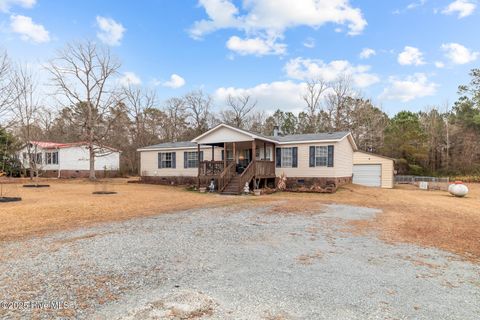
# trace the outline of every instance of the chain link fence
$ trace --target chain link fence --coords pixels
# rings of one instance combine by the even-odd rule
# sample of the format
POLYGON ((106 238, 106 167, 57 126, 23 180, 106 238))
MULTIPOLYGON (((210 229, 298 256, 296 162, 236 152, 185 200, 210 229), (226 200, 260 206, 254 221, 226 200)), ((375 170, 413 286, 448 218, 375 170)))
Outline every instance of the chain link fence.
POLYGON ((414 185, 422 189, 431 190, 443 190, 447 191, 451 180, 447 177, 430 177, 424 176, 402 175, 396 175, 395 178, 395 184, 409 184, 414 185))

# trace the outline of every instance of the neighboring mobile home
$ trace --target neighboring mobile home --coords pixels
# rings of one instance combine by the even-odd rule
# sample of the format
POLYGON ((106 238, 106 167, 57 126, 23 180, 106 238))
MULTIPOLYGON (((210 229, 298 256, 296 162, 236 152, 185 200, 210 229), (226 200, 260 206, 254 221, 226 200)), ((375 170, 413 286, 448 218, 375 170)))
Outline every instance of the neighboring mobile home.
MULTIPOLYGON (((88 146, 85 142, 69 143, 62 143, 38 141, 31 141, 29 147, 25 146, 17 155, 26 171, 30 169, 30 162, 28 156, 29 152, 32 156, 40 175, 44 177, 70 178, 79 177, 89 177, 89 153, 88 146)), ((120 163, 120 151, 114 149, 109 147, 103 147, 95 146, 97 153, 95 160, 95 169, 97 177, 114 177, 118 175, 120 163)))
POLYGON ((358 150, 352 135, 348 132, 340 132, 294 135, 280 135, 276 129, 273 136, 265 136, 223 124, 221 124, 188 142, 180 142, 164 143, 139 149, 141 161, 141 177, 144 182, 172 184, 196 184, 207 187, 212 180, 219 192, 237 194, 241 192, 245 184, 255 181, 261 185, 274 185, 276 180, 285 176, 287 189, 293 190, 323 192, 333 192, 341 185, 352 182, 354 163, 354 154, 358 150))

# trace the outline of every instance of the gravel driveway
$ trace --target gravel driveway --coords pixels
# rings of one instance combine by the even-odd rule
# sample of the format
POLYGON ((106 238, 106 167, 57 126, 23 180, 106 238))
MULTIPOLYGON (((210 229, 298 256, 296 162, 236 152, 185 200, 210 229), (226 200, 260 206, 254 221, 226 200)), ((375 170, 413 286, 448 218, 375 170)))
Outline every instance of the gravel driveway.
POLYGON ((478 319, 480 314, 480 265, 462 261, 454 255, 442 251, 410 245, 383 243, 373 234, 356 234, 349 231, 345 223, 352 220, 372 219, 378 212, 372 209, 330 204, 313 214, 272 214, 270 207, 252 208, 240 207, 206 208, 100 225, 28 240, 8 243, 1 248, 0 277, 0 301, 10 302, 9 309, 0 309, 0 317, 10 319, 37 317, 43 319, 59 318, 98 319, 396 319, 478 319), (29 301, 35 304, 23 304, 11 305, 16 301, 29 301))

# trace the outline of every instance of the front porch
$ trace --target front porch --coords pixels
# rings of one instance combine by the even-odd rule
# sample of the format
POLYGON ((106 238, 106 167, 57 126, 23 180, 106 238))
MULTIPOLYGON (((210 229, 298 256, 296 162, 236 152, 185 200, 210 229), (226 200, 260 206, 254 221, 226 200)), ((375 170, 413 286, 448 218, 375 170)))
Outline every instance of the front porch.
POLYGON ((251 141, 238 141, 218 143, 206 143, 197 145, 199 166, 198 169, 198 187, 203 186, 208 186, 213 178, 216 188, 220 193, 229 194, 240 194, 246 183, 251 183, 254 179, 258 182, 262 180, 273 179, 276 177, 275 172, 275 144, 271 142, 253 138, 251 141), (200 147, 207 145, 211 146, 212 154, 210 161, 202 161, 200 158, 200 147), (222 148, 221 155, 221 159, 215 159, 215 148, 222 148))

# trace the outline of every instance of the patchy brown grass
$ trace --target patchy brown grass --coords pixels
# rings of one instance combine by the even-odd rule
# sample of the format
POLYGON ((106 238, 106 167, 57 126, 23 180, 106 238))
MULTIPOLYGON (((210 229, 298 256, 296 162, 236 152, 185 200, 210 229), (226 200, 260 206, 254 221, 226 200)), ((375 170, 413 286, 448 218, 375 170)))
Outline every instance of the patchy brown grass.
MULTIPOLYGON (((46 182, 52 186, 48 188, 22 188, 20 184, 16 188, 18 195, 24 199, 20 202, 0 203, 0 241, 16 239, 27 236, 39 235, 55 231, 81 227, 97 223, 109 221, 116 221, 139 217, 195 208, 218 206, 229 204, 238 204, 256 199, 252 197, 243 198, 227 197, 190 192, 178 187, 137 184, 129 184, 123 179, 116 179, 108 182, 108 189, 118 193, 111 195, 93 195, 92 192, 101 188, 87 181, 79 180, 69 180, 65 181, 51 180, 46 182)), ((10 186, 10 191, 14 187, 10 186)))
POLYGON ((404 242, 439 248, 459 254, 465 258, 472 260, 480 260, 480 184, 469 184, 470 194, 465 198, 456 198, 443 191, 423 191, 411 186, 403 186, 393 189, 385 189, 369 188, 352 185, 341 188, 336 194, 307 194, 277 193, 270 198, 286 199, 294 203, 290 206, 294 209, 296 203, 307 207, 309 202, 337 203, 383 209, 383 213, 379 214, 376 219, 351 222, 354 231, 361 232, 373 229, 378 230, 383 240, 394 242, 404 242))

